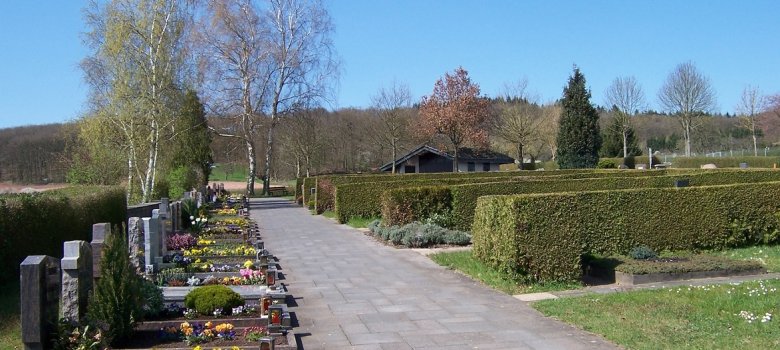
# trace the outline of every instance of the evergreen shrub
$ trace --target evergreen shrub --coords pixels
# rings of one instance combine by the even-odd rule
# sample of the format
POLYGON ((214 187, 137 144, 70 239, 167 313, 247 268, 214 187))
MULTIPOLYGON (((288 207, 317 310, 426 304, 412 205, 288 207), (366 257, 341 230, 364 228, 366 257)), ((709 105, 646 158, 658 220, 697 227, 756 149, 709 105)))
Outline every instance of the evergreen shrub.
POLYGON ((91 322, 101 327, 112 344, 117 344, 131 337, 135 324, 143 318, 145 301, 143 298, 141 277, 136 273, 135 267, 131 264, 128 252, 127 237, 123 229, 115 227, 106 239, 100 264, 101 278, 97 280, 90 298, 86 317, 91 322))
POLYGON ((196 310, 199 314, 206 315, 212 315, 217 312, 222 315, 231 315, 232 309, 245 304, 244 299, 237 293, 227 286, 221 285, 209 285, 195 288, 185 296, 184 304, 188 308, 196 310))

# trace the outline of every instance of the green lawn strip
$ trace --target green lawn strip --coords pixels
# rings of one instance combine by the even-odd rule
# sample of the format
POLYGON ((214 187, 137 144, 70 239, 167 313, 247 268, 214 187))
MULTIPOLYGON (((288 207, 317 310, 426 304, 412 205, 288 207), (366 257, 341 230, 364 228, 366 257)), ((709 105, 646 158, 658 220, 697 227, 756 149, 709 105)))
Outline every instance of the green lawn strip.
POLYGON ((245 182, 247 179, 247 175, 248 171, 246 167, 241 165, 221 164, 216 164, 214 168, 212 168, 209 177, 209 182, 232 181, 241 182, 245 182))
POLYGON ((768 272, 780 272, 780 245, 774 246, 760 246, 732 249, 716 252, 712 252, 712 254, 716 254, 734 259, 745 260, 755 260, 763 263, 766 267, 768 272))
POLYGON ((780 347, 780 280, 746 282, 737 285, 733 284, 670 288, 655 290, 647 290, 540 301, 531 305, 547 316, 554 317, 588 331, 600 334, 612 341, 629 349, 765 349, 780 347), (750 322, 739 315, 744 312, 751 314, 756 318, 750 322), (762 323, 762 317, 769 312, 771 320, 762 323))
POLYGON ((19 286, 18 283, 10 283, 7 287, 0 289, 0 349, 22 349, 21 335, 20 302, 19 286))
POLYGON ((321 214, 321 215, 327 218, 334 219, 336 218, 336 216, 335 212, 331 211, 326 211, 321 214))
POLYGON ((380 218, 377 217, 352 217, 346 224, 354 228, 367 228, 369 223, 380 218))
POLYGON ((527 283, 522 280, 522 278, 509 275, 491 268, 471 256, 471 251, 460 251, 458 252, 447 252, 437 253, 430 256, 432 260, 440 265, 459 271, 493 288, 508 294, 518 294, 577 289, 583 287, 578 283, 547 283, 543 284, 527 283))

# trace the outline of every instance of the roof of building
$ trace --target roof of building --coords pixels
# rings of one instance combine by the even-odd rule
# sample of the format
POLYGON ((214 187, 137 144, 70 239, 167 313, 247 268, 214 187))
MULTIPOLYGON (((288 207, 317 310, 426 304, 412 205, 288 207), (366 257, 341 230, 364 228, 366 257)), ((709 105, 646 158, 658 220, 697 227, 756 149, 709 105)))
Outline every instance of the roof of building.
MULTIPOLYGON (((461 148, 459 151, 459 160, 464 161, 489 161, 493 163, 505 164, 514 162, 514 159, 504 154, 488 150, 483 150, 468 148, 461 148)), ((379 171, 387 171, 391 169, 394 162, 397 165, 404 163, 409 159, 415 156, 422 155, 426 153, 431 153, 453 160, 454 156, 448 152, 443 151, 428 145, 421 145, 398 158, 393 162, 389 162, 380 167, 379 171)))

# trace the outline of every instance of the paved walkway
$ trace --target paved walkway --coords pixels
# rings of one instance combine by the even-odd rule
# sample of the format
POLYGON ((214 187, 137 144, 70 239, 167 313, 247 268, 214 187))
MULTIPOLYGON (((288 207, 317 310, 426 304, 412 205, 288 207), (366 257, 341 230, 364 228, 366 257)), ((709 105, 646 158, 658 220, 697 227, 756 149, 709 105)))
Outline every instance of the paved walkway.
POLYGON ((546 318, 523 302, 474 282, 466 277, 441 267, 419 253, 385 246, 356 230, 323 217, 310 215, 307 210, 282 199, 252 199, 251 216, 259 223, 264 240, 270 252, 279 258, 279 264, 286 279, 282 281, 298 303, 289 310, 295 313, 298 323, 293 330, 303 349, 613 349, 617 347, 599 337, 554 320, 546 318))

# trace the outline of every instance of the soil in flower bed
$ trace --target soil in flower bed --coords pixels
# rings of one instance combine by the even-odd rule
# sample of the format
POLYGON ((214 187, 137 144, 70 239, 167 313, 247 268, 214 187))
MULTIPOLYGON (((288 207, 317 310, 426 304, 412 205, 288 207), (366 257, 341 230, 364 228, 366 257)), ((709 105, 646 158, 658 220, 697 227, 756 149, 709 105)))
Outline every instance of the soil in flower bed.
POLYGON ((214 317, 208 316, 198 315, 196 319, 186 318, 183 314, 183 309, 172 312, 164 312, 150 320, 139 322, 135 329, 140 330, 156 330, 162 327, 171 326, 177 326, 183 322, 191 322, 204 323, 209 321, 217 323, 231 323, 237 326, 254 326, 260 324, 266 324, 267 320, 261 316, 259 308, 255 304, 253 311, 235 315, 214 317))

